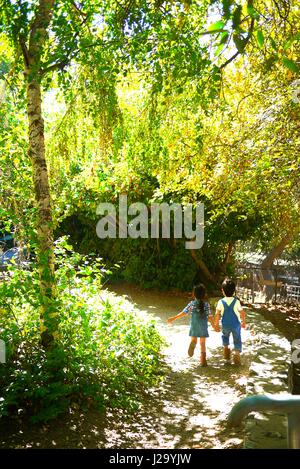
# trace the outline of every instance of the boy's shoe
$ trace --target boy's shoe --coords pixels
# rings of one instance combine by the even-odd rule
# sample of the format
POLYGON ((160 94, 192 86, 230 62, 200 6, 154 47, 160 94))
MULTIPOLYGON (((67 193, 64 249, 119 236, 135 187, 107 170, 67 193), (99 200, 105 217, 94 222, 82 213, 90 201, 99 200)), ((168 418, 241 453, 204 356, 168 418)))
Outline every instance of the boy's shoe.
POLYGON ((207 366, 206 355, 206 354, 207 353, 203 352, 201 354, 200 362, 200 366, 203 367, 207 366))
POLYGON ((241 364, 240 352, 239 351, 235 351, 233 358, 233 363, 236 365, 241 365, 241 364))
POLYGON ((224 358, 226 361, 230 361, 231 356, 231 352, 230 348, 226 347, 224 347, 224 358))
POLYGON ((191 357, 193 356, 196 345, 196 342, 192 341, 189 346, 188 350, 188 354, 190 358, 191 357))

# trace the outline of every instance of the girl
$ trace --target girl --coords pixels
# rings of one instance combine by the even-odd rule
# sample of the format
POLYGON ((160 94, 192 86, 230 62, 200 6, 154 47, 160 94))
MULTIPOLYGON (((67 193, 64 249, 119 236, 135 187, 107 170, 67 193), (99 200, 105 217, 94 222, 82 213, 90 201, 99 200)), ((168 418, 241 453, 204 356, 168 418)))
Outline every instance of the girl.
POLYGON ((209 304, 205 299, 206 297, 206 290, 203 283, 193 287, 193 300, 185 307, 183 311, 175 316, 171 317, 167 320, 169 324, 178 319, 185 316, 187 314, 191 314, 190 321, 190 328, 189 335, 191 338, 191 342, 188 351, 188 355, 192 358, 197 342, 197 338, 200 337, 200 343, 201 353, 200 362, 201 366, 207 366, 206 355, 206 337, 208 337, 208 321, 210 322, 213 328, 215 327, 209 304))

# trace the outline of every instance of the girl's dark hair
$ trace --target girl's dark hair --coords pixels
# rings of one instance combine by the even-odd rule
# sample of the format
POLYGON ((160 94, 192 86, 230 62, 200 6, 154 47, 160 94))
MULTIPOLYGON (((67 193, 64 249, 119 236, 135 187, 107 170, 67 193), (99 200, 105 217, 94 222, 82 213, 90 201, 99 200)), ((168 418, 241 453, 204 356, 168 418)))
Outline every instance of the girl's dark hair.
POLYGON ((206 289, 204 285, 202 284, 198 284, 193 287, 193 293, 194 297, 198 300, 199 304, 199 313, 201 316, 205 314, 204 305, 204 300, 206 297, 206 289))

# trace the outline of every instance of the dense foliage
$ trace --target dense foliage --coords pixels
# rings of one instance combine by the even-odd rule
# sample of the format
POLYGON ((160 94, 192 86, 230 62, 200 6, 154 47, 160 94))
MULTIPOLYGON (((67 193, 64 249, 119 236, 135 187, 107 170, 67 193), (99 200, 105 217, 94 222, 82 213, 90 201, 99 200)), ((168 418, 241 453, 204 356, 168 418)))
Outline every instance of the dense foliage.
POLYGON ((72 252, 70 246, 63 240, 57 244, 56 251, 58 263, 57 273, 60 302, 58 306, 61 319, 56 348, 45 351, 40 346, 38 306, 38 279, 35 271, 20 271, 12 268, 6 281, 1 283, 0 288, 1 302, 0 315, 1 320, 0 333, 7 346, 6 364, 0 367, 0 416, 28 415, 35 421, 45 421, 55 417, 73 406, 84 408, 93 407, 101 410, 106 407, 118 407, 131 411, 137 409, 142 395, 159 382, 162 376, 160 352, 162 341, 156 330, 154 321, 140 317, 132 304, 102 290, 101 285, 103 277, 108 273, 101 266, 100 260, 94 260, 93 264, 86 258, 72 252))
POLYGON ((0 0, 0 236, 12 232, 18 246, 25 246, 36 255, 36 269, 29 271, 12 270, 9 279, 0 283, 1 336, 8 344, 8 362, 1 370, 1 412, 8 415, 12 410, 30 408, 36 418, 47 419, 66 409, 74 401, 87 402, 86 396, 99 405, 133 405, 137 389, 154 382, 158 371, 160 339, 152 325, 144 326, 132 311, 109 298, 101 301, 98 265, 83 267, 78 255, 55 259, 54 242, 61 234, 69 234, 76 250, 85 255, 98 254, 114 275, 149 287, 189 289, 195 280, 202 280, 212 291, 225 274, 234 272, 236 253, 246 247, 265 254, 270 264, 289 246, 288 255, 293 259, 299 254, 299 32, 300 16, 297 0, 121 0, 91 0, 84 2, 52 0, 13 1, 0 0), (187 250, 180 239, 98 239, 96 235, 97 207, 100 202, 118 203, 120 194, 128 195, 128 202, 196 204, 201 201, 205 207, 205 243, 200 250, 187 250))

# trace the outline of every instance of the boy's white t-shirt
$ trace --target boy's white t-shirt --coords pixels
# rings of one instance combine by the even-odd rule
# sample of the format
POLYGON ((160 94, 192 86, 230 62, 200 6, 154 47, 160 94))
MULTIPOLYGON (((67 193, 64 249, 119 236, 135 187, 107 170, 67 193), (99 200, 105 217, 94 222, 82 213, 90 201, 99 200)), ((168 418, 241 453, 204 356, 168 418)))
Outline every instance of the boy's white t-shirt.
POLYGON ((235 298, 236 300, 236 302, 233 309, 238 318, 240 319, 240 311, 244 309, 243 308, 239 300, 234 297, 224 297, 223 299, 218 301, 216 308, 219 312, 220 311, 221 316, 223 315, 224 311, 224 306, 222 302, 224 299, 228 306, 230 306, 230 305, 235 298))

